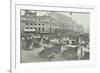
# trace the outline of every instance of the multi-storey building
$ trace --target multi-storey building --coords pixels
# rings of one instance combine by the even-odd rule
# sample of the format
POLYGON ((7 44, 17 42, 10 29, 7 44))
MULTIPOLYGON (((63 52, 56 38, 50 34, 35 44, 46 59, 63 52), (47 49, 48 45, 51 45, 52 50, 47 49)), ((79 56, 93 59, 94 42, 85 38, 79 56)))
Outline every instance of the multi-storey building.
POLYGON ((35 11, 34 13, 26 11, 24 11, 26 12, 25 15, 21 15, 21 31, 30 32, 37 32, 42 33, 46 33, 50 32, 48 33, 52 32, 50 33, 54 32, 55 29, 58 28, 55 24, 56 24, 54 20, 54 19, 49 16, 46 15, 42 16, 37 16, 35 11))
POLYGON ((55 30, 56 29, 62 30, 64 32, 71 32, 72 33, 74 31, 78 32, 83 31, 83 29, 81 25, 77 25, 77 24, 74 20, 73 21, 71 17, 62 15, 58 13, 56 13, 52 14, 52 11, 49 15, 45 15, 39 16, 37 15, 37 11, 27 10, 25 10, 25 14, 23 15, 21 15, 21 31, 24 32, 30 32, 45 33, 53 33, 55 30))

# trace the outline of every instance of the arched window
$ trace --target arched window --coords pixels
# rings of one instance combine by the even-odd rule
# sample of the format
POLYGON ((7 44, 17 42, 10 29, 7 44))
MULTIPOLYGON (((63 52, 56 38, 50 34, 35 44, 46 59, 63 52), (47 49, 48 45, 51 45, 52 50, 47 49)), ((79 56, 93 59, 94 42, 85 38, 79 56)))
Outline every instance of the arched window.
POLYGON ((40 24, 39 25, 40 27, 40 24))
POLYGON ((34 29, 32 27, 29 28, 34 29))
POLYGON ((33 25, 32 22, 31 25, 33 25))
POLYGON ((40 31, 41 29, 39 26, 38 30, 40 31))

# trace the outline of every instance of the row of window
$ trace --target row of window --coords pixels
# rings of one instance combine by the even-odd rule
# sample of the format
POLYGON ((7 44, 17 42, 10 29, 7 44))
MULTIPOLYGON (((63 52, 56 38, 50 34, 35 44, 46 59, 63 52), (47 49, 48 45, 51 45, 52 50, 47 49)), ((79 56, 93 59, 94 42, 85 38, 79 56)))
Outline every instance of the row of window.
POLYGON ((26 29, 33 29, 33 27, 26 27, 26 29))
POLYGON ((29 18, 22 17, 21 20, 25 20, 34 21, 40 21, 47 22, 51 22, 53 20, 47 19, 41 19, 29 18))
MULTIPOLYGON (((34 25, 32 24, 34 23, 26 23, 26 25, 34 25)), ((38 26, 43 25, 45 24, 43 24, 34 24, 35 25, 40 25, 38 26)))
POLYGON ((44 31, 44 28, 38 27, 39 28, 36 27, 26 27, 26 29, 34 29, 35 28, 35 30, 39 30, 40 32, 40 30, 44 31))

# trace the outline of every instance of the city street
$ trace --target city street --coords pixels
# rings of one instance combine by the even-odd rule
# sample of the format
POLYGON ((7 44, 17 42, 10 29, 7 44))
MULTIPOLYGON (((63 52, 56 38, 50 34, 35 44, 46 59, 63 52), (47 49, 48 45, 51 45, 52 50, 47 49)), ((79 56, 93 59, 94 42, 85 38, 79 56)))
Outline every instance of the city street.
POLYGON ((21 39, 21 63, 35 62, 39 62, 56 61, 61 61, 78 60, 89 60, 90 51, 89 42, 89 25, 83 25, 90 23, 86 20, 89 20, 89 14, 72 13, 68 12, 67 13, 61 12, 55 12, 49 11, 49 13, 45 11, 29 10, 25 9, 27 10, 22 9, 24 10, 21 10, 21 16, 20 14, 21 20, 21 25, 20 29, 21 39), (78 22, 82 21, 83 19, 84 21, 84 23, 82 22, 79 24, 78 22), (75 17, 79 17, 79 20, 75 20, 78 19, 73 17, 75 17), (86 17, 83 17, 84 16, 86 17), (83 18, 80 18, 81 17, 83 18))
MULTIPOLYGON (((48 62, 50 60, 46 59, 43 59, 43 58, 39 56, 39 52, 44 49, 42 48, 44 47, 39 47, 41 48, 34 48, 31 50, 21 49, 21 63, 25 63, 34 62, 48 62)), ((55 55, 55 57, 50 61, 68 61, 70 60, 65 57, 63 57, 62 53, 59 53, 55 55)), ((79 59, 83 60, 88 60, 89 58, 89 54, 87 54, 79 59)), ((43 46, 44 46, 44 44, 40 44, 43 46)), ((50 46, 52 45, 47 45, 50 46)), ((78 60, 77 58, 76 60, 78 60)), ((46 46, 46 45, 45 44, 45 46, 46 46)))
MULTIPOLYGON (((34 48, 31 50, 27 50, 22 48, 21 51, 21 63, 32 62, 44 62, 48 61, 48 59, 44 59, 39 56, 39 52, 44 49, 42 48, 44 47, 39 47, 41 48, 34 48)), ((51 60, 54 61, 58 61, 65 60, 67 59, 63 58, 61 54, 57 54, 54 59, 51 60)), ((52 47, 51 46, 49 43, 48 45, 44 44, 41 43, 42 46, 52 47)), ((24 40, 23 43, 25 43, 24 40)))
MULTIPOLYGON (((22 53, 21 56, 22 54, 21 63, 34 62, 47 62, 48 60, 49 59, 44 59, 42 58, 38 55, 39 51, 41 48, 35 48, 37 49, 30 50, 26 50, 22 49, 21 52, 22 53)), ((54 61, 62 61, 67 60, 60 55, 62 54, 57 54, 59 55, 55 55, 57 56, 53 59, 51 60, 54 61)))

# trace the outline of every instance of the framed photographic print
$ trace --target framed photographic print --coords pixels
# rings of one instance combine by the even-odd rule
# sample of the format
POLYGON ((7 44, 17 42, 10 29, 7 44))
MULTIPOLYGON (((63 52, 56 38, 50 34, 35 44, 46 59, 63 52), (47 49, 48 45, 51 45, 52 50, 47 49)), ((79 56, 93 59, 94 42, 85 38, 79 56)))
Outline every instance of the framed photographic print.
POLYGON ((47 4, 37 5, 33 3, 35 2, 28 2, 26 1, 22 2, 18 0, 15 0, 11 2, 11 71, 12 73, 17 72, 15 73, 19 72, 40 70, 45 69, 43 70, 50 69, 59 69, 71 67, 76 67, 90 66, 95 65, 95 28, 94 30, 95 26, 94 24, 95 12, 94 7, 88 6, 68 5, 51 5, 53 4, 45 5, 47 4))

